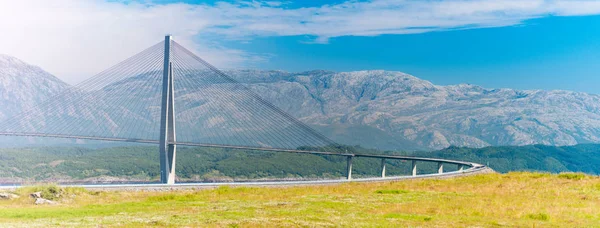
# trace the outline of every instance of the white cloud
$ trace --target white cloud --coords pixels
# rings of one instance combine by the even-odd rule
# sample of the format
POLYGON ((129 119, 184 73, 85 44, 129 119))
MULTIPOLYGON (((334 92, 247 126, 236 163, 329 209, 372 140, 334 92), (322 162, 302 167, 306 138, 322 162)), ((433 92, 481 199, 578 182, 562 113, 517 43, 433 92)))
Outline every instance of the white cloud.
POLYGON ((318 40, 325 41, 329 38, 343 36, 369 36, 385 34, 396 34, 419 33, 460 28, 475 28, 514 25, 521 23, 525 20, 549 15, 566 16, 600 14, 600 1, 540 0, 373 0, 371 1, 350 1, 335 5, 327 5, 320 7, 293 9, 270 7, 262 5, 257 7, 238 9, 238 13, 227 15, 222 21, 231 26, 226 29, 209 29, 213 32, 225 34, 234 37, 245 37, 254 35, 267 36, 312 35, 318 37, 318 40))
MULTIPOLYGON (((160 41, 162 37, 169 32, 177 35, 177 40, 188 45, 193 43, 192 38, 209 23, 205 20, 198 20, 192 13, 187 5, 178 4, 156 7, 150 7, 139 4, 133 4, 109 3, 95 0, 11 1, 0 0, 0 30, 3 34, 0 38, 0 52, 13 55, 40 66, 68 81, 74 82, 90 76, 115 63, 160 41)), ((215 54, 213 58, 225 58, 215 54)))
POLYGON ((419 33, 442 30, 506 26, 520 24, 525 20, 549 15, 568 16, 600 14, 600 1, 572 0, 390 0, 350 1, 338 4, 304 8, 290 8, 282 1, 248 1, 220 2, 213 4, 192 5, 179 3, 166 5, 114 2, 95 0, 24 0, 18 1, 0 0, 0 53, 13 55, 40 66, 70 82, 76 82, 97 72, 159 41, 167 33, 173 34, 177 41, 195 50, 208 60, 219 66, 239 66, 261 58, 250 53, 221 47, 217 39, 198 41, 194 38, 199 34, 222 39, 246 40, 261 36, 283 36, 306 35, 315 37, 315 42, 327 42, 329 38, 343 36, 374 36, 384 34, 396 34, 419 33))

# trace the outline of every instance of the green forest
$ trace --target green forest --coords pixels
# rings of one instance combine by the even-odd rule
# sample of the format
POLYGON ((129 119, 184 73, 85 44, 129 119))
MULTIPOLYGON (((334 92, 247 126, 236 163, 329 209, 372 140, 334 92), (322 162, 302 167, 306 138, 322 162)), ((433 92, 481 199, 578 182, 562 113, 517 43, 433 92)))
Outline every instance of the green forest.
MULTIPOLYGON (((159 178, 158 149, 153 146, 122 146, 101 148, 51 147, 5 148, 0 149, 0 183, 56 182, 60 183, 77 182, 156 182, 159 178)), ((226 149, 190 147, 179 147, 177 154, 177 175, 179 181, 242 181, 250 179, 299 179, 344 178, 346 159, 341 156, 327 156, 274 152, 249 151, 226 149)), ((562 172, 583 172, 594 175, 600 173, 600 144, 582 144, 582 145, 558 147, 537 145, 527 146, 488 147, 475 149, 454 147, 432 152, 406 152, 378 151, 355 146, 344 148, 353 153, 407 155, 412 156, 442 158, 475 162, 487 165, 499 172, 521 171, 562 172)), ((355 177, 376 176, 380 174, 380 160, 371 158, 354 158, 353 173, 355 177)), ((408 175, 410 171, 410 162, 387 160, 387 175, 408 175)), ((436 164, 422 162, 418 165, 420 173, 431 173, 435 171, 436 164)), ((445 165, 445 171, 457 170, 453 165, 445 165)))

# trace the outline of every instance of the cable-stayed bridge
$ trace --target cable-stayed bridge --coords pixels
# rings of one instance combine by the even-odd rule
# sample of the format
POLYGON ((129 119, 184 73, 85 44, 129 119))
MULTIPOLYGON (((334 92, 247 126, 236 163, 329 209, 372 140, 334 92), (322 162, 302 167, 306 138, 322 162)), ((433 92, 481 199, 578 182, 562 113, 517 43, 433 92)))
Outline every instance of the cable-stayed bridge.
POLYGON ((417 175, 415 161, 438 162, 439 170, 443 174, 443 163, 453 163, 462 166, 476 167, 471 163, 436 159, 350 154, 341 150, 339 145, 264 99, 252 89, 218 69, 166 36, 165 40, 72 87, 68 88, 34 108, 12 117, 0 124, 0 135, 32 137, 43 137, 159 144, 161 183, 174 184, 177 145, 316 154, 346 156, 348 160, 347 178, 351 179, 352 157, 382 158, 382 176, 385 176, 385 159, 413 160, 413 175, 417 175))

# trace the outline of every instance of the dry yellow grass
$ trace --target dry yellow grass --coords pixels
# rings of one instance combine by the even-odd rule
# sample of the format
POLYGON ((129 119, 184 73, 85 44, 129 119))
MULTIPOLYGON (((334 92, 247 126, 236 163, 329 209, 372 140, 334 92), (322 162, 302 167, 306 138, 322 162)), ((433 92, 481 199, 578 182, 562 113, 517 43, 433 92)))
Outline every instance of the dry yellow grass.
MULTIPOLYGON (((27 197, 0 202, 0 223, 4 226, 44 227, 61 226, 93 226, 100 225, 108 227, 164 226, 261 227, 317 226, 366 227, 535 227, 600 227, 600 178, 578 174, 511 173, 507 174, 489 174, 441 180, 429 179, 379 183, 352 183, 337 185, 317 186, 252 188, 244 187, 234 188, 224 187, 202 190, 184 190, 168 192, 88 192, 71 190, 75 197, 63 197, 60 205, 33 206, 33 200, 27 197)), ((20 189, 18 193, 25 194, 28 189, 20 189)))

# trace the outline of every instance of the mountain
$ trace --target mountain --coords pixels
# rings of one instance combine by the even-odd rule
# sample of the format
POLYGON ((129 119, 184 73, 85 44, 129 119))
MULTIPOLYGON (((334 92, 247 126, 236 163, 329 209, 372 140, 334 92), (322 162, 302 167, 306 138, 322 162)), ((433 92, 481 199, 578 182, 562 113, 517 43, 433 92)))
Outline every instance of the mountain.
MULTIPOLYGON (((446 148, 450 146, 474 147, 541 144, 558 146, 600 142, 600 95, 563 91, 488 89, 472 85, 439 86, 404 73, 385 71, 368 71, 346 72, 314 71, 295 73, 280 71, 233 70, 225 72, 272 103, 340 143, 389 150, 429 150, 446 148)), ((59 119, 72 118, 84 124, 69 127, 87 131, 95 129, 98 135, 107 134, 140 135, 140 138, 158 136, 155 127, 159 120, 157 115, 160 105, 159 87, 150 84, 148 80, 156 74, 149 73, 106 85, 99 93, 88 96, 97 98, 80 107, 66 104, 52 111, 38 110, 47 115, 42 118, 30 121, 24 125, 32 130, 40 129, 59 119), (148 125, 147 131, 123 132, 121 124, 134 122, 148 125), (117 105, 119 100, 126 96, 137 103, 152 103, 146 107, 142 105, 117 105), (146 86, 145 93, 131 94, 127 88, 146 86)), ((0 119, 4 119, 30 107, 34 107, 49 96, 65 89, 68 85, 37 67, 29 65, 12 57, 0 56, 0 119)), ((218 126, 228 119, 215 111, 215 107, 223 109, 232 107, 243 94, 233 89, 226 104, 224 95, 216 92, 220 84, 207 85, 199 90, 184 84, 176 85, 178 98, 185 99, 186 105, 177 105, 179 126, 202 124, 202 134, 221 133, 218 126)))
POLYGON ((304 121, 328 130, 329 135, 343 143, 360 143, 364 146, 375 147, 369 141, 378 142, 387 149, 438 149, 455 146, 480 147, 502 145, 522 145, 541 144, 562 146, 584 143, 600 142, 600 96, 586 93, 563 91, 488 89, 472 85, 437 86, 427 81, 399 72, 377 71, 337 72, 317 71, 298 73, 249 71, 228 71, 272 102, 304 121), (343 135, 350 136, 350 140, 343 140, 343 135), (273 80, 265 80, 264 75, 273 80))
POLYGON ((19 112, 30 109, 34 109, 51 95, 59 92, 66 88, 68 85, 59 79, 36 66, 30 65, 16 58, 9 56, 0 54, 0 119, 5 119, 19 112))

